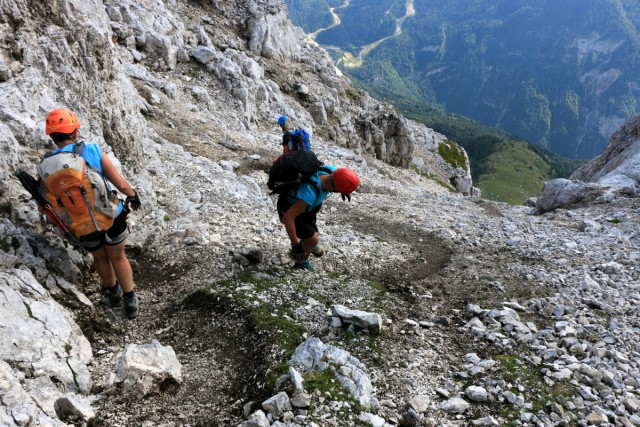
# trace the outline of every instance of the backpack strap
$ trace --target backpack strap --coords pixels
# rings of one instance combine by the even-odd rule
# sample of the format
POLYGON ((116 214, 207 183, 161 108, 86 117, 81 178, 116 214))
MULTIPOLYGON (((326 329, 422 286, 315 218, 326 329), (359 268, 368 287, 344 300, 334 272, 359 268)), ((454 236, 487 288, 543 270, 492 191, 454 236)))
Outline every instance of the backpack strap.
MULTIPOLYGON (((90 215, 95 227, 97 231, 102 231, 102 228, 97 220, 94 208, 91 203, 88 196, 87 191, 82 185, 80 188, 81 194, 84 200, 90 215)), ((75 144, 74 145, 73 150, 74 154, 81 157, 83 152, 85 148, 85 144, 84 140, 82 140, 75 144)), ((87 169, 96 170, 85 159, 84 164, 84 168, 87 169)), ((106 180, 102 175, 101 177, 106 185, 106 180)), ((108 192, 108 185, 107 190, 108 192)))
MULTIPOLYGON (((319 167, 318 172, 324 172, 330 176, 333 172, 330 168, 326 166, 321 162, 321 166, 319 167)), ((313 180, 309 181, 313 184, 312 187, 316 193, 316 197, 319 196, 322 190, 321 189, 320 184, 316 184, 313 180)))
POLYGON ((95 227, 97 231, 102 231, 102 229, 99 224, 96 217, 94 209, 90 202, 86 189, 82 186, 81 185, 80 190, 83 198, 95 227))
MULTIPOLYGON (((83 140, 74 144, 73 148, 72 153, 78 156, 82 156, 85 147, 85 143, 83 140)), ((62 151, 62 149, 59 150, 61 151, 56 151, 50 152, 46 154, 43 156, 43 160, 55 155, 63 153, 69 153, 66 151, 62 151)))
POLYGON ((82 154, 85 148, 85 144, 84 140, 82 140, 74 144, 73 151, 73 152, 79 156, 82 156, 82 154))

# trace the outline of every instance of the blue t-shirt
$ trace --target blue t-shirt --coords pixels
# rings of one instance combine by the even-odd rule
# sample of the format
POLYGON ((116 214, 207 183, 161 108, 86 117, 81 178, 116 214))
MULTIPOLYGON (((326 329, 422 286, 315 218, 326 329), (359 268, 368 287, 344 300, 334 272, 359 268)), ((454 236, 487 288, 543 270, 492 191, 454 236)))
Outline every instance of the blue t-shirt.
MULTIPOLYGON (((103 175, 102 165, 101 162, 102 158, 102 154, 101 150, 99 146, 95 144, 86 144, 86 142, 83 151, 82 156, 88 164, 92 166, 94 169, 98 170, 101 175, 103 175)), ((61 148, 57 148, 53 150, 52 155, 60 152, 73 152, 75 144, 69 144, 61 148)))
MULTIPOLYGON (((299 185, 297 189, 291 190, 288 196, 288 200, 292 203, 294 203, 298 200, 302 200, 308 205, 305 211, 308 212, 319 206, 328 198, 332 191, 322 190, 320 182, 320 176, 328 174, 326 173, 328 172, 320 171, 311 177, 312 182, 304 182, 299 185)), ((328 165, 322 165, 326 168, 332 171, 336 171, 336 167, 328 165)))
MULTIPOLYGON (((102 152, 100 148, 97 144, 89 144, 85 143, 83 151, 82 156, 87 163, 96 170, 97 170, 104 180, 107 186, 107 189, 109 192, 110 188, 109 182, 105 179, 102 166, 102 152)), ((74 152, 74 144, 69 144, 61 148, 57 148, 52 151, 52 155, 61 152, 74 152)), ((119 203, 118 208, 118 215, 123 211, 123 207, 122 203, 119 203)))

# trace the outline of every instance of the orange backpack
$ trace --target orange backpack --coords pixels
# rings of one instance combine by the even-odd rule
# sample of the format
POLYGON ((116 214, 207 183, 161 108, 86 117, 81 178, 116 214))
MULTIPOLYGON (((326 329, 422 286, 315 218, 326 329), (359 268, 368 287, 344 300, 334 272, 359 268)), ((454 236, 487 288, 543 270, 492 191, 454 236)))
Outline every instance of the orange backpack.
POLYGON ((59 152, 45 156, 36 167, 41 180, 41 192, 57 214, 77 239, 81 240, 91 240, 103 233, 111 227, 118 212, 119 201, 116 192, 111 190, 105 180, 99 172, 85 161, 82 155, 84 148, 84 142, 80 142, 74 145, 72 152, 59 152))

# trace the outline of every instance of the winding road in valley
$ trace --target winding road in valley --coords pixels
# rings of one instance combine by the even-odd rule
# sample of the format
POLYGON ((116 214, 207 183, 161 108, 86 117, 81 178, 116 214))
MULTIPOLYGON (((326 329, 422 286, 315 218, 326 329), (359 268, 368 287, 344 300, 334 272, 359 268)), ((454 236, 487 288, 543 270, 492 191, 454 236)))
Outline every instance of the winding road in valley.
MULTIPOLYGON (((399 18, 395 18, 396 24, 394 33, 390 35, 363 46, 357 57, 351 53, 334 46, 324 46, 325 48, 342 53, 342 57, 338 62, 349 68, 359 68, 363 63, 365 58, 369 53, 383 42, 387 40, 402 34, 402 25, 405 19, 415 15, 414 0, 406 0, 406 10, 405 15, 399 18)), ((335 8, 330 8, 330 12, 333 17, 333 23, 329 26, 318 30, 307 35, 307 39, 316 43, 316 39, 317 35, 324 31, 334 28, 341 24, 340 18, 335 12, 336 9, 348 7, 350 0, 346 0, 343 4, 335 8)), ((385 13, 389 14, 391 13, 389 8, 385 13)))
POLYGON ((350 3, 350 0, 345 0, 343 4, 337 7, 330 8, 329 10, 332 16, 333 20, 332 24, 326 28, 322 28, 314 32, 307 35, 307 39, 314 42, 317 35, 322 32, 330 29, 336 27, 341 24, 340 18, 335 12, 336 9, 348 7, 350 3))

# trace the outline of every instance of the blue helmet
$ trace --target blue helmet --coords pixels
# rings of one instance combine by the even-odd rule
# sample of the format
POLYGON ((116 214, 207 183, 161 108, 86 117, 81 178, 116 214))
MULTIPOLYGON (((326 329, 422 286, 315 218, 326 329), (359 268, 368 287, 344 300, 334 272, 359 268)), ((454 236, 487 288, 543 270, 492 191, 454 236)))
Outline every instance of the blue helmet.
POLYGON ((279 117, 278 121, 278 125, 282 126, 288 119, 288 116, 284 115, 283 115, 279 117))

